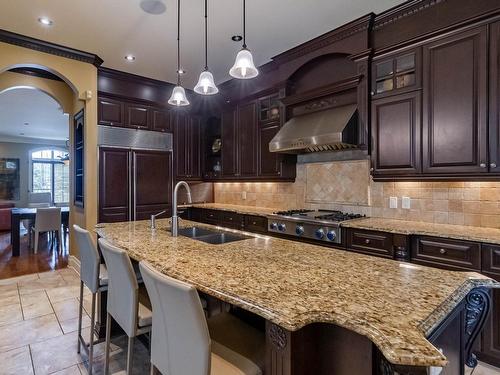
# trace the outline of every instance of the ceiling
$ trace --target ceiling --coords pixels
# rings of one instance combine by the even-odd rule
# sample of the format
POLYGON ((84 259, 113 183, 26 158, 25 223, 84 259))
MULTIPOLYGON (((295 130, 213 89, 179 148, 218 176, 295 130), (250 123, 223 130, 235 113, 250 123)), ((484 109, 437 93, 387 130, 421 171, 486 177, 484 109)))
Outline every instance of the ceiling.
MULTIPOLYGON (((93 53, 104 59, 103 66, 169 82, 176 82, 176 0, 163 0, 166 6, 166 12, 160 15, 147 14, 139 6, 140 0, 83 0, 79 1, 57 0, 1 0, 0 28, 93 53), (37 21, 39 17, 47 17, 53 21, 53 26, 43 26, 37 21), (123 57, 128 54, 136 56, 136 61, 128 62, 123 57)), ((248 0, 247 5, 247 43, 253 54, 256 65, 262 65, 278 54, 370 12, 379 13, 403 1, 399 0, 248 0)), ((241 44, 230 40, 231 35, 242 34, 242 0, 209 0, 209 65, 218 83, 228 79, 228 71, 241 44)), ((196 83, 198 74, 204 66, 203 38, 204 0, 183 0, 181 6, 181 46, 182 66, 187 72, 183 79, 184 84, 190 88, 196 83)))
POLYGON ((63 114, 62 110, 58 102, 48 95, 36 89, 22 88, 11 89, 0 94, 0 138, 26 138, 37 139, 66 140, 69 136, 69 119, 67 114, 63 114))

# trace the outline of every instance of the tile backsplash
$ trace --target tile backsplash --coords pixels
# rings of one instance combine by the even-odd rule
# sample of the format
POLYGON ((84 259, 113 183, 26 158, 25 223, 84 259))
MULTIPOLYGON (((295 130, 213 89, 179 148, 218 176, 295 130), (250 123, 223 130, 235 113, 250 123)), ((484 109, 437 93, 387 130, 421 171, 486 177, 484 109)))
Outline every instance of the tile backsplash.
POLYGON ((294 208, 335 209, 364 214, 368 216, 402 219, 406 220, 500 228, 500 182, 374 182, 369 176, 369 161, 344 161, 324 163, 297 164, 297 180, 293 183, 214 183, 214 202, 219 203, 246 205, 282 209, 294 208), (403 196, 412 198, 410 209, 401 209, 401 200, 403 196), (392 195, 398 197, 398 208, 394 209, 389 208, 389 199, 392 195))

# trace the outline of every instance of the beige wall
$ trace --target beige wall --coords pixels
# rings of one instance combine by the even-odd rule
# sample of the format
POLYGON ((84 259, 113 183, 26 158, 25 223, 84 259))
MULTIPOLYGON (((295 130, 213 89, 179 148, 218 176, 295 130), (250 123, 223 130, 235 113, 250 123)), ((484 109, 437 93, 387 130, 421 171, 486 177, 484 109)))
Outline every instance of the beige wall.
POLYGON ((365 161, 303 164, 297 165, 297 178, 295 183, 214 183, 214 198, 217 203, 239 204, 279 209, 296 208, 314 208, 335 209, 364 214, 371 216, 440 223, 459 224, 488 227, 500 228, 500 182, 373 182, 369 176, 369 162, 365 161), (401 209, 401 196, 411 197, 411 209, 401 209), (389 196, 398 196, 398 209, 389 209, 389 196), (246 192, 247 200, 242 199, 242 191, 246 192))
MULTIPOLYGON (((70 106, 70 123, 72 123, 73 116, 79 108, 85 107, 85 187, 85 207, 81 209, 70 204, 70 224, 75 223, 91 231, 97 222, 97 90, 97 68, 90 64, 49 54, 5 43, 0 43, 0 73, 15 67, 32 66, 46 69, 63 79, 69 86, 74 94, 71 103, 63 103, 70 106)), ((78 250, 71 234, 70 236, 70 251, 72 255, 78 256, 78 250)), ((71 192, 73 195, 73 189, 71 185, 71 192)))

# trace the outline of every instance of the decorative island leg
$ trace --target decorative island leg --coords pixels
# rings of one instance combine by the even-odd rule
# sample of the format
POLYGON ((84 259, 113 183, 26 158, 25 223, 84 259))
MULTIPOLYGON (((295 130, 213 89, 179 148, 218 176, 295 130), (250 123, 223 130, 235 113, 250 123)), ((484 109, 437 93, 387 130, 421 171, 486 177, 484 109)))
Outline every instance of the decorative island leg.
POLYGON ((491 302, 491 297, 487 288, 475 288, 465 297, 465 350, 465 364, 469 367, 473 368, 477 366, 477 359, 475 355, 472 351, 474 342, 482 330, 486 321, 486 319, 490 310, 491 302))

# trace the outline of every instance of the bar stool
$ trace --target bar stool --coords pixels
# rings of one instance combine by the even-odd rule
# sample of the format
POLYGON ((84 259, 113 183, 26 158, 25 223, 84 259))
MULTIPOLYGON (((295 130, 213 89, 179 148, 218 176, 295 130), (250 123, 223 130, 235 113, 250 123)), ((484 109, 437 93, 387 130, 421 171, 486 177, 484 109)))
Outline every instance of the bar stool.
POLYGON ((88 374, 92 375, 93 363, 93 358, 94 336, 93 332, 95 323, 95 315, 96 297, 98 293, 107 290, 108 280, 108 276, 106 268, 100 261, 100 255, 91 238, 90 233, 77 225, 73 225, 76 240, 80 254, 80 296, 79 309, 78 332, 78 347, 77 352, 80 353, 82 343, 89 360, 89 365, 88 374), (88 348, 81 334, 82 328, 83 294, 84 285, 92 292, 91 315, 91 330, 88 348))
POLYGON ((244 346, 260 349, 246 357, 235 351, 224 343, 211 340, 208 327, 198 293, 194 287, 188 284, 166 276, 153 269, 148 262, 140 262, 139 266, 152 304, 153 312, 153 321, 151 349, 151 375, 155 367, 164 374, 173 375, 262 375, 262 370, 257 363, 263 364, 264 354, 263 348, 265 343, 264 334, 236 318, 232 317, 230 326, 226 328, 231 330, 230 336, 237 336, 244 346))
POLYGON ((112 319, 118 323, 128 336, 127 366, 126 375, 131 374, 132 368, 134 337, 151 332, 152 311, 139 301, 139 287, 136 273, 135 273, 129 257, 125 251, 112 245, 101 237, 98 242, 106 263, 109 278, 108 283, 107 315, 106 326, 105 375, 109 374, 109 351, 112 319))

